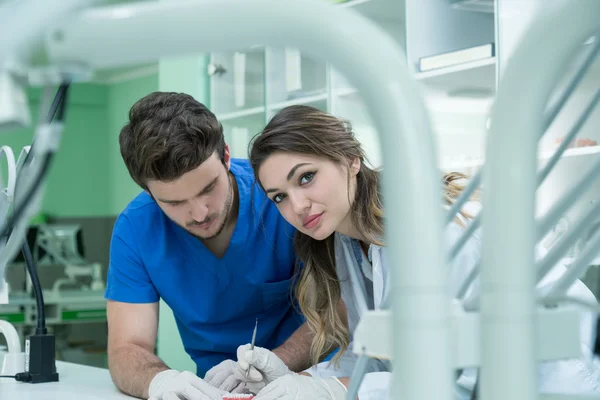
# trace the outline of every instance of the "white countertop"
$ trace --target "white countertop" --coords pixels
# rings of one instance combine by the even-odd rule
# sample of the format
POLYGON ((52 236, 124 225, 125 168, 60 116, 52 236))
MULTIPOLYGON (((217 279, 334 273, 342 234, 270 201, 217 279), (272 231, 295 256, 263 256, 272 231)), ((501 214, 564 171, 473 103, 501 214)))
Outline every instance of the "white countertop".
POLYGON ((17 382, 13 379, 0 379, 0 399, 5 400, 125 400, 134 398, 120 393, 113 383, 107 369, 98 368, 75 364, 57 361, 57 371, 59 375, 59 382, 36 384, 23 383, 17 382))

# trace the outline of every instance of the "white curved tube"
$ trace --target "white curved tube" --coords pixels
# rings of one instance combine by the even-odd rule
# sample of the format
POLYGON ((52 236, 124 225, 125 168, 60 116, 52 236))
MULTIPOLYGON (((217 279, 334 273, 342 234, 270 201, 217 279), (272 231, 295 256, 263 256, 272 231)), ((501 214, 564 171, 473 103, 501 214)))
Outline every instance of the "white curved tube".
POLYGON ((15 70, 19 73, 24 72, 22 63, 29 55, 30 47, 43 37, 44 31, 59 18, 67 13, 85 6, 88 6, 99 0, 62 0, 58 1, 38 0, 19 0, 5 3, 0 5, 0 25, 3 35, 11 32, 11 36, 1 36, 10 40, 0 40, 0 66, 15 70))
POLYGON ((537 379, 534 320, 534 300, 535 271, 533 267, 536 231, 534 222, 538 139, 543 131, 543 115, 552 90, 566 69, 572 52, 599 28, 600 2, 596 0, 581 0, 575 7, 571 1, 560 0, 544 10, 523 37, 507 65, 500 83, 488 141, 484 185, 487 189, 484 193, 483 261, 481 293, 482 349, 481 382, 481 398, 488 400, 528 400, 537 397, 537 379), (515 98, 519 98, 519 106, 515 108, 515 98), (527 95, 523 94, 523 87, 527 87, 527 95))
POLYGON ((396 359, 392 393, 400 399, 451 399, 452 378, 448 332, 449 296, 446 287, 446 267, 442 242, 442 212, 435 146, 428 116, 418 87, 411 77, 401 48, 385 33, 374 24, 351 9, 338 7, 319 0, 282 1, 278 0, 206 0, 139 3, 85 11, 63 21, 47 35, 47 48, 54 65, 101 67, 120 66, 153 60, 163 57, 211 51, 236 50, 258 44, 295 47, 313 57, 327 60, 357 88, 365 100, 381 138, 384 163, 383 188, 386 204, 387 234, 391 260, 395 348, 396 359), (405 186, 418 187, 418 191, 401 191, 405 186), (436 354, 434 363, 424 354, 436 354), (372 51, 375 42, 378 51, 372 51))
POLYGON ((21 345, 20 341, 19 336, 14 326, 8 322, 0 319, 0 333, 4 335, 7 343, 9 353, 21 353, 21 345))
POLYGON ((4 154, 6 158, 8 171, 8 180, 6 186, 6 192, 10 199, 14 193, 15 184, 16 180, 16 163, 14 153, 12 149, 8 146, 0 146, 0 155, 4 154))
MULTIPOLYGON (((0 188, 0 225, 4 224, 7 219, 14 192, 16 177, 16 164, 14 154, 12 150, 9 146, 2 146, 0 149, 0 155, 4 155, 6 158, 8 173, 8 179, 5 187, 0 188)), ((6 267, 6 263, 0 263, 0 291, 4 291, 4 276, 6 267)), ((4 241, 0 241, 0 253, 2 253, 6 244, 4 241)))

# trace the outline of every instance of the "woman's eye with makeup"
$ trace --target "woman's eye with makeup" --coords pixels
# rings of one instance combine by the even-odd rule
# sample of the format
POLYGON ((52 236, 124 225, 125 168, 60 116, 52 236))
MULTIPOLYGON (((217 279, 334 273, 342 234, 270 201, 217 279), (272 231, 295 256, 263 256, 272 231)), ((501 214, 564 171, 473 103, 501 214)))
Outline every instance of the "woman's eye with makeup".
POLYGON ((278 204, 283 200, 284 196, 283 194, 278 194, 274 196, 273 195, 272 201, 277 204, 278 204))
POLYGON ((300 185, 303 185, 308 183, 312 181, 315 175, 315 172, 307 172, 301 176, 299 181, 300 185))

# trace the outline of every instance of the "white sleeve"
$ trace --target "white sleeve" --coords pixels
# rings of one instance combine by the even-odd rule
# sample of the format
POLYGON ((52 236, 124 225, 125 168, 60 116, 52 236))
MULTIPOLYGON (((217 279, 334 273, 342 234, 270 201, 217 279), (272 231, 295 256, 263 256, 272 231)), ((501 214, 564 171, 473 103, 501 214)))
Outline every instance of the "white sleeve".
MULTIPOLYGON (((359 400, 386 400, 389 386, 391 379, 391 372, 372 372, 365 375, 361 384, 358 395, 359 400)), ((339 369, 332 368, 328 362, 323 362, 312 367, 305 371, 309 373, 313 376, 324 378, 334 376, 339 378, 344 377, 349 377, 352 371, 347 372, 339 369)))
POLYGON ((324 378, 334 376, 339 378, 344 377, 350 377, 352 373, 358 357, 352 352, 352 342, 350 344, 340 359, 337 367, 330 361, 324 361, 311 367, 304 371, 313 376, 324 378))
MULTIPOLYGON (((344 377, 351 377, 358 360, 359 356, 352 351, 353 347, 352 342, 350 344, 340 359, 337 367, 330 361, 321 362, 303 371, 308 373, 312 376, 315 376, 323 378, 334 376, 339 378, 344 377)), ((373 359, 371 359, 367 369, 367 373, 385 371, 389 368, 383 362, 373 359)))
POLYGON ((386 400, 388 397, 388 391, 390 386, 392 373, 388 372, 373 372, 365 375, 360 387, 358 395, 358 400, 386 400))

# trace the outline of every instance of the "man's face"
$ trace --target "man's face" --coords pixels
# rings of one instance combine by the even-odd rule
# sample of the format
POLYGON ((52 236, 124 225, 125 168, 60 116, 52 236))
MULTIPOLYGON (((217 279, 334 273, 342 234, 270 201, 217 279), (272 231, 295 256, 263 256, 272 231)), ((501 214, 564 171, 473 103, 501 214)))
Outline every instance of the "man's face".
POLYGON ((198 167, 173 181, 165 182, 153 180, 148 182, 148 191, 153 197, 159 206, 168 217, 191 234, 203 240, 212 239, 221 233, 226 224, 233 200, 233 189, 229 175, 230 157, 228 147, 225 151, 225 166, 221 161, 216 153, 210 157, 198 167))

